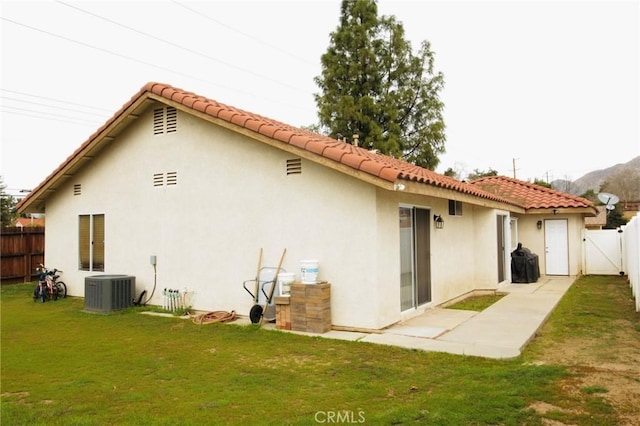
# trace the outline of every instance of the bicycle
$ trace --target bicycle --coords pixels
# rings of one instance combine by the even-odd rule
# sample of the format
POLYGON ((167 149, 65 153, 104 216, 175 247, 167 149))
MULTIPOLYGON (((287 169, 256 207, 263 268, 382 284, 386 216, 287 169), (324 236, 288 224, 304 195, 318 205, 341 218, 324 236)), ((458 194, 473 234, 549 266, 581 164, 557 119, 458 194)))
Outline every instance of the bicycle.
POLYGON ((41 264, 39 268, 35 268, 38 275, 38 283, 34 291, 33 300, 35 301, 39 300, 43 303, 48 300, 56 300, 59 298, 66 298, 67 292, 67 285, 62 281, 58 281, 59 276, 55 273, 63 271, 54 268, 53 270, 46 268, 41 264))

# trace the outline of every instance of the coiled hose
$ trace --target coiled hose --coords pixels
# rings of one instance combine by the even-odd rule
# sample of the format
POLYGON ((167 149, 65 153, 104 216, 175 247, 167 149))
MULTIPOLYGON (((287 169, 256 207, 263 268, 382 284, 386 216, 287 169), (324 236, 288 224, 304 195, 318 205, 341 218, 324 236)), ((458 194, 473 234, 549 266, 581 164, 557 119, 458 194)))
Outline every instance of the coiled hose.
POLYGON ((196 324, 200 325, 218 322, 230 322, 236 320, 236 312, 232 310, 231 312, 223 311, 215 311, 202 314, 196 315, 192 317, 192 321, 196 324))

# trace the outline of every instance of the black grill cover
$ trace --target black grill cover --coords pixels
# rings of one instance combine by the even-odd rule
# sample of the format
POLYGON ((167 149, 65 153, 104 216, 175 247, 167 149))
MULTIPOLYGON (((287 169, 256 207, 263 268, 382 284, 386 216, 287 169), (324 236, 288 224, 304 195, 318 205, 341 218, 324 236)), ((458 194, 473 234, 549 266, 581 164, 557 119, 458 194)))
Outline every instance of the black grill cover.
POLYGON ((511 253, 511 263, 512 283, 532 283, 537 281, 540 275, 539 270, 538 255, 533 253, 529 249, 522 247, 522 243, 518 243, 517 249, 511 253))

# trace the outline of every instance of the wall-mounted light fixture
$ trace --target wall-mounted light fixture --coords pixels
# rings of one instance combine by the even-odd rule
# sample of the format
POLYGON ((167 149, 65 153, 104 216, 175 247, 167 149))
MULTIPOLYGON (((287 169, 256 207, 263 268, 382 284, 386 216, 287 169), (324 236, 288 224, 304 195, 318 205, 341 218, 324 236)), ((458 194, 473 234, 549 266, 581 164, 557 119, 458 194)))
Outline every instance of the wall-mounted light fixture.
POLYGON ((395 183, 394 183, 393 187, 395 191, 404 191, 405 187, 405 185, 403 183, 397 182, 395 183))
POLYGON ((540 220, 538 220, 536 224, 538 230, 542 229, 542 221, 540 220))
POLYGON ((443 229, 444 227, 444 221, 441 216, 442 215, 434 215, 433 218, 435 224, 435 228, 438 229, 443 229))
POLYGON ((559 211, 558 209, 553 209, 553 214, 556 215, 560 212, 559 211))

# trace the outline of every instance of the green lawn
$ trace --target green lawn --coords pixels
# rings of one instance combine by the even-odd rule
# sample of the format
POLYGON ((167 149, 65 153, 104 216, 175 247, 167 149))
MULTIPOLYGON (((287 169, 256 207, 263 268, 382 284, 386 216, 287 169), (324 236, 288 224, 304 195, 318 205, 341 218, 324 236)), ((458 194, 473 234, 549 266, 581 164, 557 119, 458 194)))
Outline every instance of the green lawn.
MULTIPOLYGON (((541 425, 543 416, 529 407, 534 403, 569 406, 576 414, 564 418, 576 424, 615 424, 615 415, 596 391, 568 402, 560 382, 572 375, 564 365, 539 365, 522 359, 503 361, 410 350, 364 343, 326 339, 232 324, 197 325, 187 320, 144 315, 132 310, 106 315, 84 313, 82 299, 72 298, 46 303, 34 303, 30 297, 32 284, 1 287, 1 419, 3 425, 122 425, 297 424, 340 423, 462 425, 541 425)), ((577 327, 584 318, 576 306, 575 312, 568 311, 577 327)), ((615 280, 618 287, 626 285, 619 277, 601 279, 615 280)))

